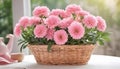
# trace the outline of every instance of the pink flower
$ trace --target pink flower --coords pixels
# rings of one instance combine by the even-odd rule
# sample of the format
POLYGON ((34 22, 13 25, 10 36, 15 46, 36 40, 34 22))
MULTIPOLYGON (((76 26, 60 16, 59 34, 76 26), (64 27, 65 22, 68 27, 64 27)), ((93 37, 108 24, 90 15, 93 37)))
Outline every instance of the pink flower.
POLYGON ((36 25, 35 30, 34 28, 34 33, 35 37, 42 38, 47 34, 47 27, 46 29, 45 25, 36 25))
POLYGON ((34 16, 32 17, 31 17, 29 22, 31 25, 35 25, 40 23, 41 18, 34 16))
POLYGON ((65 11, 61 9, 53 9, 50 14, 50 15, 54 15, 58 16, 65 11))
POLYGON ((66 43, 68 39, 68 36, 65 30, 59 30, 55 32, 54 35, 54 40, 56 44, 61 45, 66 43))
POLYGON ((97 24, 97 28, 99 31, 103 31, 104 32, 106 28, 106 23, 104 19, 102 17, 98 16, 96 17, 98 22, 97 24))
POLYGON ((57 26, 59 23, 60 22, 60 18, 56 16, 52 15, 47 18, 45 23, 46 23, 49 28, 53 28, 57 26))
POLYGON ((63 18, 64 18, 71 16, 67 14, 66 11, 65 11, 61 9, 53 9, 50 14, 51 15, 59 16, 63 18))
POLYGON ((76 17, 75 20, 79 22, 82 22, 83 17, 89 14, 87 11, 82 10, 76 13, 76 17))
POLYGON ((79 12, 78 10, 77 15, 82 16, 89 15, 89 12, 82 10, 80 11, 79 12))
POLYGON ((47 40, 52 40, 54 35, 55 30, 53 29, 48 29, 47 31, 47 35, 46 36, 47 40))
POLYGON ((68 5, 66 8, 66 10, 67 12, 72 14, 75 13, 76 13, 82 10, 80 6, 73 4, 72 5, 68 5))
POLYGON ((49 8, 48 8, 45 6, 40 6, 36 7, 33 11, 33 15, 35 16, 39 16, 37 17, 42 16, 46 16, 47 17, 48 16, 50 11, 49 8))
POLYGON ((69 27, 68 26, 68 31, 73 39, 80 39, 84 36, 84 32, 85 32, 84 28, 81 23, 74 21, 74 23, 73 21, 69 27))
POLYGON ((22 32, 21 27, 19 23, 17 23, 14 30, 14 34, 17 36, 20 36, 22 32))
POLYGON ((93 28, 97 26, 97 21, 95 16, 91 15, 86 15, 83 20, 83 22, 87 28, 93 28))
POLYGON ((64 18, 64 19, 60 21, 59 27, 62 28, 66 28, 73 22, 73 18, 71 17, 67 18, 64 18))
POLYGON ((29 20, 30 18, 28 16, 24 16, 20 18, 19 22, 22 27, 25 28, 30 25, 29 20))

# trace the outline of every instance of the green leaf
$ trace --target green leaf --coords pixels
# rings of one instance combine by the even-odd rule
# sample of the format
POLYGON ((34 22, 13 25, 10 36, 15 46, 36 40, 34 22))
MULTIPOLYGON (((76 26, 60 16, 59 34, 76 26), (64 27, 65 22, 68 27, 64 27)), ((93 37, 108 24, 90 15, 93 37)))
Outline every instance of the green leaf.
POLYGON ((25 41, 25 40, 22 40, 18 42, 18 46, 19 46, 27 41, 25 41))
POLYGON ((22 52, 23 46, 20 47, 20 52, 22 52))
POLYGON ((47 48, 48 52, 50 52, 52 45, 52 43, 48 43, 48 47, 47 48))
POLYGON ((109 36, 109 33, 107 32, 105 32, 101 35, 104 36, 109 36))
POLYGON ((100 40, 98 41, 100 45, 104 45, 104 41, 102 40, 100 40))
POLYGON ((102 38, 107 41, 110 41, 109 34, 110 33, 105 32, 104 34, 103 32, 102 38))
POLYGON ((27 47, 28 43, 26 42, 22 44, 20 48, 20 52, 22 52, 22 49, 25 49, 27 47))

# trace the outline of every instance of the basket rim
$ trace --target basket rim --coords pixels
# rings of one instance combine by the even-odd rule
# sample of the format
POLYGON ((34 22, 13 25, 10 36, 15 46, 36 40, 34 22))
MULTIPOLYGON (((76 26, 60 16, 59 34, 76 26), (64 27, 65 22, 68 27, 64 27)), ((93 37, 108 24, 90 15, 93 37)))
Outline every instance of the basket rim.
MULTIPOLYGON (((92 46, 96 46, 97 45, 93 44, 81 45, 83 44, 79 45, 51 45, 54 46, 64 47, 63 46, 65 47, 66 46, 69 47, 67 46, 72 47, 78 46, 81 47, 87 46, 87 47, 92 46)), ((35 44, 37 45, 33 44, 28 44, 28 46, 49 46, 47 45, 41 45, 35 44)))

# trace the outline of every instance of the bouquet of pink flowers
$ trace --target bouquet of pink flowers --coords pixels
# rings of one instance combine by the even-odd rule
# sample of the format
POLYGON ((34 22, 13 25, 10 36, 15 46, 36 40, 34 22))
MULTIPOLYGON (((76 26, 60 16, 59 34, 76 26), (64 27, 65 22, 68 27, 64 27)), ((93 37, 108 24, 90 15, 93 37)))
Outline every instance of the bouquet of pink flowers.
POLYGON ((96 44, 97 42, 101 44, 103 44, 105 39, 107 39, 108 34, 109 33, 105 32, 106 28, 106 23, 104 19, 102 17, 98 16, 94 16, 88 12, 84 10, 78 5, 72 4, 74 5, 69 5, 64 9, 53 9, 51 12, 48 7, 44 6, 37 6, 33 11, 33 16, 31 17, 25 16, 21 17, 21 18, 18 23, 17 23, 15 27, 14 32, 16 36, 22 36, 22 39, 19 40, 19 45, 21 45, 21 50, 25 48, 29 44, 33 44, 48 45, 48 50, 50 50, 51 46, 56 44, 61 45, 65 44, 66 45, 72 45, 89 44, 96 44))

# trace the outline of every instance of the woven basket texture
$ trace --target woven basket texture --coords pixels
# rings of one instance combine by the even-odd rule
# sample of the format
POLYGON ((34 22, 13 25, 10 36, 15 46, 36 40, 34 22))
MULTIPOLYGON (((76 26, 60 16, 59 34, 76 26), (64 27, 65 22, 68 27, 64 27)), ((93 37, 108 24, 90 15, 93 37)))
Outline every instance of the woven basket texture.
POLYGON ((71 64, 69 65, 74 64, 78 64, 82 65, 87 63, 90 58, 92 52, 95 47, 95 45, 53 45, 49 53, 47 50, 47 45, 29 45, 28 47, 34 56, 38 64, 50 64, 59 65, 63 64, 61 65, 66 65, 67 63, 67 65, 71 64))

